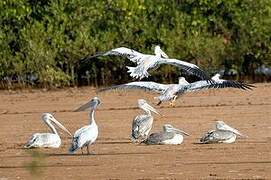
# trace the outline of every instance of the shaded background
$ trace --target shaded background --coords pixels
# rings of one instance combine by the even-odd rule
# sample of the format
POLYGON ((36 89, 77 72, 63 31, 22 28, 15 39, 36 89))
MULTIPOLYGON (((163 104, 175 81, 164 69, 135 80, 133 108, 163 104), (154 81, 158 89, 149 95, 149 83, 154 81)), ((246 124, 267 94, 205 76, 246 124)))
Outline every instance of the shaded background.
MULTIPOLYGON (((96 86, 102 86, 127 82, 132 80, 127 73, 126 65, 133 65, 128 59, 117 57, 103 57, 82 63, 79 59, 87 55, 122 46, 128 47, 141 52, 153 54, 154 45, 160 45, 163 50, 171 57, 194 63, 210 74, 218 72, 237 80, 263 81, 270 80, 271 72, 270 66, 271 62, 271 0, 180 0, 168 1, 120 0, 116 1, 110 0, 99 1, 79 0, 2 0, 0 4, 0 88, 41 87, 51 88, 55 87, 89 85, 96 86)), ((177 68, 165 65, 152 73, 152 77, 147 79, 163 83, 176 82, 181 72, 177 68)), ((189 80, 194 80, 194 77, 188 77, 189 80)))

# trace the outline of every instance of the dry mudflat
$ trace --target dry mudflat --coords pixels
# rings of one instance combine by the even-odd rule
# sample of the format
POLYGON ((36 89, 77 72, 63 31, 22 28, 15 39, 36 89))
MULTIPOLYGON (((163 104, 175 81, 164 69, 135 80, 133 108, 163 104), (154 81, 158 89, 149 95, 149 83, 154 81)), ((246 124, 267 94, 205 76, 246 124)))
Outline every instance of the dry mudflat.
POLYGON ((48 128, 41 122, 40 117, 43 112, 50 112, 72 132, 88 123, 88 112, 73 112, 74 109, 96 95, 94 88, 87 87, 83 88, 72 88, 53 91, 34 90, 14 91, 0 91, 0 121, 1 125, 0 136, 0 180, 23 179, 55 179, 59 180, 74 179, 271 179, 271 84, 254 84, 258 87, 251 91, 245 91, 232 89, 208 90, 184 95, 177 100, 175 107, 170 107, 168 102, 156 107, 154 98, 155 94, 142 91, 110 92, 98 94, 102 102, 96 113, 96 120, 99 127, 99 136, 95 144, 91 148, 93 155, 83 155, 79 152, 71 156, 67 152, 71 140, 66 134, 61 132, 62 144, 59 149, 38 149, 26 150, 22 147, 32 134, 36 132, 49 132, 48 128), (175 146, 166 145, 154 146, 131 144, 129 137, 132 119, 141 112, 137 107, 138 98, 143 98, 158 109, 163 116, 156 115, 152 132, 160 131, 163 124, 169 123, 189 133, 191 135, 185 138, 183 144, 175 146), (215 120, 223 120, 228 124, 234 127, 247 136, 247 138, 238 138, 234 144, 210 144, 206 145, 198 144, 201 135, 212 128, 215 120))

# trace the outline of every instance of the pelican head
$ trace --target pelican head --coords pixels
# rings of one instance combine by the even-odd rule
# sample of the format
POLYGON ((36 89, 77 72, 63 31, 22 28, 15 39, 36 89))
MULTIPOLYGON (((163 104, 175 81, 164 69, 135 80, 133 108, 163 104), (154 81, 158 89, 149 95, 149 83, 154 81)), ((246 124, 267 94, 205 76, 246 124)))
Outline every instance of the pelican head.
POLYGON ((97 97, 95 97, 90 100, 90 101, 76 109, 77 110, 73 110, 76 112, 81 111, 83 111, 89 108, 94 109, 96 109, 98 105, 102 104, 101 103, 100 99, 97 97))
POLYGON ((155 55, 161 57, 165 58, 169 58, 167 54, 161 50, 160 46, 156 45, 158 46, 155 46, 155 55))
POLYGON ((52 114, 48 113, 43 113, 42 116, 42 120, 48 125, 52 124, 50 123, 52 122, 60 128, 71 136, 73 135, 60 123, 60 122, 56 120, 52 114))
POLYGON ((157 114, 162 115, 160 113, 146 102, 146 100, 142 99, 138 99, 138 104, 139 108, 140 108, 146 112, 150 113, 150 111, 151 111, 157 114))
POLYGON ((102 104, 101 103, 100 99, 98 97, 94 97, 94 98, 90 100, 90 108, 96 109, 98 105, 102 104))
POLYGON ((189 83, 189 81, 188 83, 184 77, 179 77, 179 85, 188 85, 189 83))
POLYGON ((215 81, 220 79, 221 75, 218 73, 216 73, 211 79, 215 81))
POLYGON ((163 131, 166 132, 173 132, 177 134, 183 134, 189 136, 189 134, 179 129, 175 128, 170 124, 165 124, 163 127, 163 131))
POLYGON ((240 136, 245 136, 241 134, 238 130, 233 128, 229 126, 225 123, 222 121, 216 121, 216 129, 220 130, 229 131, 230 131, 240 136))

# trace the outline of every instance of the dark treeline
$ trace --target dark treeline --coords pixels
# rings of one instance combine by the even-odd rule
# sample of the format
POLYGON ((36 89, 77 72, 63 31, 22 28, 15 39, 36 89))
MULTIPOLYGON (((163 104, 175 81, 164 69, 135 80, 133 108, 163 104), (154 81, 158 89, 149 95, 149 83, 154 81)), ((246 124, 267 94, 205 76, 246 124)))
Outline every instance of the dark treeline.
MULTIPOLYGON (((1 88, 7 88, 32 86, 43 87, 55 87, 79 85, 106 85, 126 82, 132 80, 126 72, 126 65, 133 65, 127 59, 118 57, 104 57, 81 63, 80 58, 88 55, 122 46, 129 47, 144 53, 153 53, 153 46, 158 45, 171 57, 194 63, 211 74, 223 70, 227 73, 233 73, 238 80, 246 78, 256 81, 255 70, 263 65, 271 66, 271 0, 265 0, 158 0, 151 1, 143 0, 15 0, 1 0, 0 5, 0 55, 0 76, 1 88)), ((173 82, 181 73, 173 66, 164 66, 152 73, 150 80, 158 80, 162 82, 173 82)))

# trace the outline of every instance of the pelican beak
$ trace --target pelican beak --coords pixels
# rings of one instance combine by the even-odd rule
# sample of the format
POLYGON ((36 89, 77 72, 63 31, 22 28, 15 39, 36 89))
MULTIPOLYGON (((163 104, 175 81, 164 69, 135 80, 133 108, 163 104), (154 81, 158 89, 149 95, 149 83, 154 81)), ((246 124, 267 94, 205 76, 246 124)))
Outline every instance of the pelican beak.
POLYGON ((58 121, 54 118, 49 119, 53 122, 60 128, 64 131, 67 132, 72 138, 72 134, 69 132, 71 131, 69 131, 58 121))
POLYGON ((231 127, 226 124, 225 124, 221 127, 217 127, 217 129, 221 130, 225 130, 230 131, 242 137, 246 137, 246 136, 242 134, 236 129, 231 127))
POLYGON ((90 101, 82 105, 78 108, 73 111, 76 112, 83 111, 89 108, 95 108, 102 103, 101 102, 99 99, 94 100, 96 99, 91 99, 90 101))
POLYGON ((191 135, 187 133, 186 132, 176 128, 173 128, 173 131, 177 132, 175 133, 183 134, 187 136, 191 135))
POLYGON ((238 135, 242 137, 246 137, 246 136, 242 134, 236 129, 230 127, 229 130, 238 135))
POLYGON ((167 54, 159 47, 159 52, 161 56, 161 57, 165 58, 169 58, 167 54))
POLYGON ((91 101, 88 102, 82 105, 78 108, 73 111, 75 112, 84 111, 85 110, 89 108, 90 108, 91 101))
POLYGON ((161 116, 162 116, 158 111, 151 106, 149 104, 145 103, 145 108, 161 116))
POLYGON ((164 58, 169 58, 168 55, 161 50, 161 56, 164 58))

